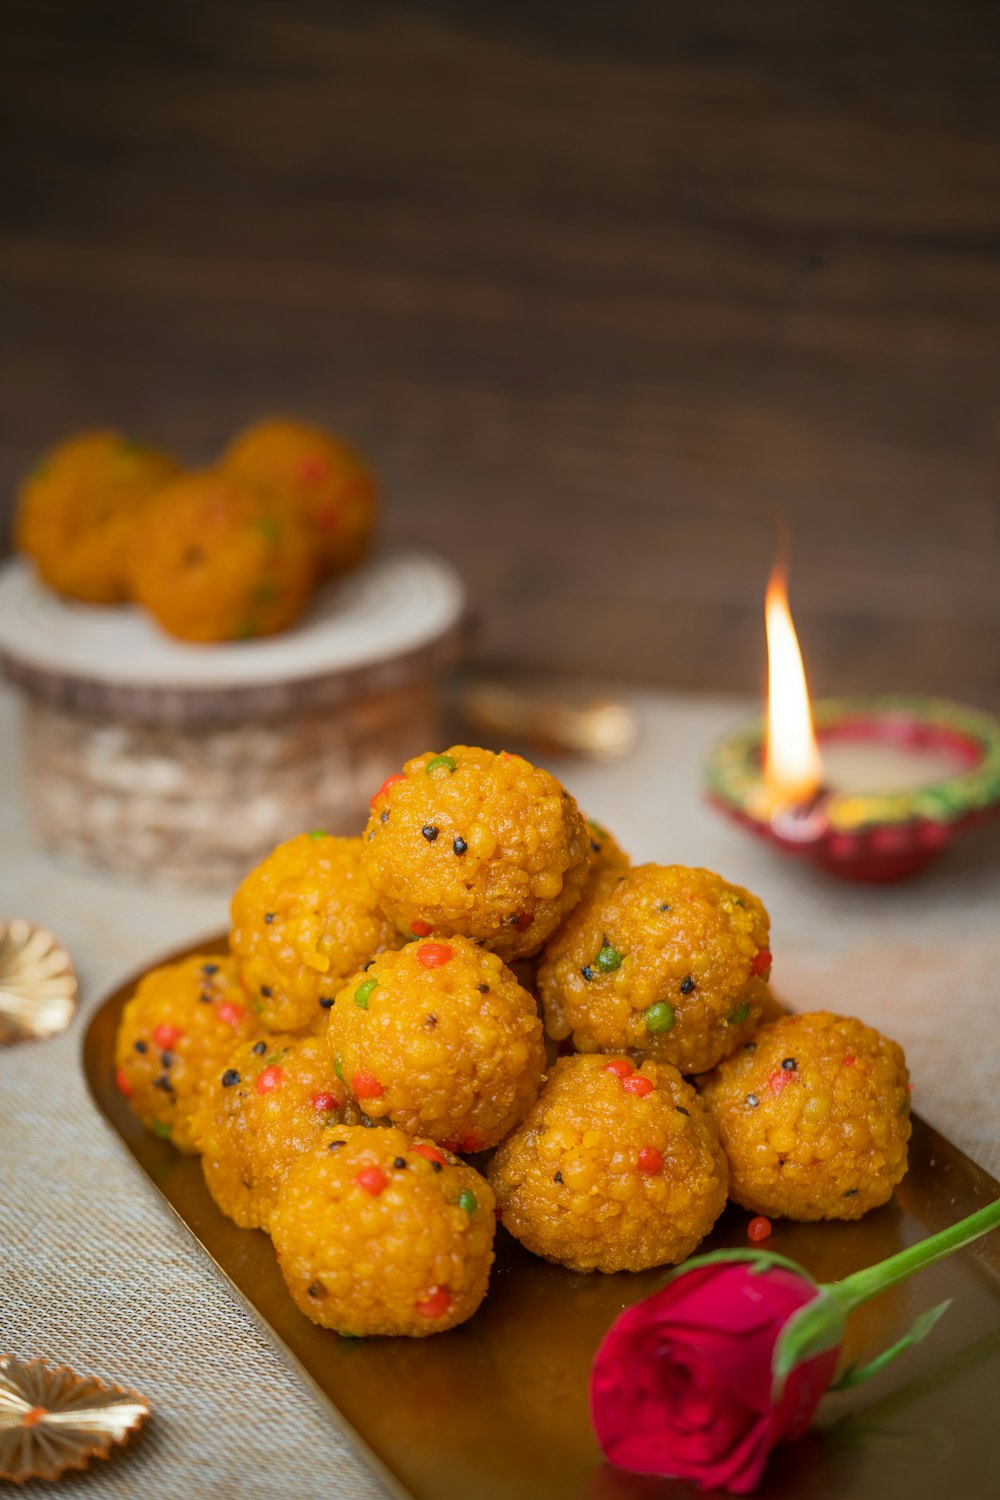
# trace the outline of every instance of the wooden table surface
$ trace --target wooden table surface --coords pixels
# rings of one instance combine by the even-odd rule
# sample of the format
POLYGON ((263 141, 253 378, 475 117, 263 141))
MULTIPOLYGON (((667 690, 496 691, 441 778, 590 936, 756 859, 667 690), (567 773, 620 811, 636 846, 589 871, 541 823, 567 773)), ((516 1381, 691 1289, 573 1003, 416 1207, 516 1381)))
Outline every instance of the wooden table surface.
POLYGON ((816 689, 937 689, 1000 709, 1000 10, 988 0, 846 0, 835 6, 705 0, 536 3, 190 3, 89 6, 18 0, 5 8, 0 64, 0 489, 5 501, 40 447, 78 425, 112 422, 203 462, 240 423, 277 408, 325 421, 358 438, 385 477, 387 538, 426 540, 460 563, 482 615, 479 658, 696 686, 755 691, 762 673, 760 602, 779 513, 789 517, 797 543, 792 596, 816 689))

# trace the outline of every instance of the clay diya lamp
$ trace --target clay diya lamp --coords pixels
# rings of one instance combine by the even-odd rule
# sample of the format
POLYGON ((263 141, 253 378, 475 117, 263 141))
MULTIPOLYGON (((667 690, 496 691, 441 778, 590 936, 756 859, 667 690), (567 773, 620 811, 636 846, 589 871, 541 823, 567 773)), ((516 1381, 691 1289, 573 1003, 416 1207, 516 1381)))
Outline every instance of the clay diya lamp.
POLYGON ((822 700, 810 705, 802 661, 788 606, 782 569, 776 568, 769 585, 766 610, 769 670, 768 713, 738 727, 710 748, 705 767, 706 792, 711 803, 750 831, 790 855, 848 880, 889 883, 919 872, 962 833, 1000 812, 1000 718, 944 699, 909 695, 886 695, 822 700))

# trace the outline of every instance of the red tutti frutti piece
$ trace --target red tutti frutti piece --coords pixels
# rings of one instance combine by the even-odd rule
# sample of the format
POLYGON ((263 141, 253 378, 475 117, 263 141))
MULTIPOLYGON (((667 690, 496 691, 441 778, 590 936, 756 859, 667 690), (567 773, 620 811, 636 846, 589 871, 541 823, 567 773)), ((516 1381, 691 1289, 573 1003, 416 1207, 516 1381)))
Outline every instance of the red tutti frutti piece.
POLYGON ((263 1094, 277 1091, 283 1084, 283 1072, 279 1065, 270 1065, 261 1071, 256 1080, 255 1086, 258 1093, 263 1094))
POLYGON ((384 1087, 370 1072, 362 1070, 351 1077, 351 1087, 355 1097, 359 1099, 378 1098, 384 1093, 384 1087))
POLYGON ((444 1286, 435 1286, 430 1288, 426 1296, 415 1304, 417 1313, 428 1319, 435 1319, 444 1315, 450 1308, 452 1301, 452 1297, 448 1288, 444 1286))
POLYGON ((645 1175, 656 1175, 661 1171, 663 1163, 662 1154, 654 1147, 643 1147, 639 1152, 637 1158, 637 1165, 640 1172, 645 1175))
POLYGON ((621 1080, 630 1076, 635 1071, 632 1063, 626 1059, 615 1059, 605 1064, 603 1070, 611 1073, 615 1075, 621 1080))
POLYGON ((768 1085, 774 1094, 780 1093, 787 1085, 796 1081, 796 1072, 778 1068, 768 1076, 768 1085))
POLYGON ((621 1085, 624 1091, 643 1098, 654 1090, 654 1084, 649 1078, 641 1074, 634 1074, 621 1080, 621 1085))
POLYGON ((772 955, 768 949, 764 948, 757 951, 750 965, 750 972, 752 976, 761 976, 768 972, 772 963, 772 955))
POLYGON ((523 911, 517 915, 514 923, 516 930, 523 931, 530 927, 533 917, 531 913, 523 911))
POLYGON ((245 1016, 244 1008, 233 1002, 226 1002, 218 1007, 217 1014, 222 1021, 230 1026, 235 1027, 241 1024, 245 1016))
POLYGON ((335 1094, 328 1092, 318 1092, 311 1097, 310 1104, 317 1113, 327 1113, 339 1109, 340 1102, 335 1094))
POLYGON ((376 1165, 372 1165, 363 1168, 356 1174, 355 1181, 363 1190, 376 1197, 382 1192, 388 1183, 388 1179, 384 1171, 376 1165))
POLYGON ((447 944, 439 942, 422 943, 416 953, 417 961, 424 967, 430 969, 442 967, 448 963, 454 956, 454 949, 447 944))
POLYGON ((380 798, 388 793, 394 785, 405 780, 405 774, 400 772, 388 776, 374 795, 371 800, 371 804, 373 807, 375 803, 380 798))
POLYGON ((429 936, 433 929, 430 923, 421 919, 418 919, 411 923, 411 932, 416 937, 424 937, 429 936))
POLYGON ((298 475, 301 482, 308 484, 314 484, 323 480, 328 475, 328 464, 324 458, 318 455, 308 457, 299 464, 298 475))
POLYGON ((855 1066, 856 1058, 854 1054, 849 1053, 844 1055, 842 1062, 845 1067, 855 1066))
POLYGON ((772 1234, 772 1224, 768 1218, 761 1216, 757 1216, 750 1221, 747 1230, 748 1239, 755 1243, 765 1240, 772 1234))
POLYGON ((421 1143, 415 1143, 412 1148, 413 1152, 423 1157, 433 1163, 443 1166, 447 1164, 446 1159, 440 1151, 435 1147, 429 1144, 421 1143))
POLYGON ((123 1067, 119 1067, 116 1071, 115 1078, 116 1085, 121 1094, 128 1100, 132 1098, 133 1090, 131 1083, 127 1076, 123 1067))
POLYGON ((184 1034, 183 1029, 177 1026, 166 1023, 159 1023, 152 1032, 152 1040, 157 1047, 162 1050, 171 1050, 184 1034))

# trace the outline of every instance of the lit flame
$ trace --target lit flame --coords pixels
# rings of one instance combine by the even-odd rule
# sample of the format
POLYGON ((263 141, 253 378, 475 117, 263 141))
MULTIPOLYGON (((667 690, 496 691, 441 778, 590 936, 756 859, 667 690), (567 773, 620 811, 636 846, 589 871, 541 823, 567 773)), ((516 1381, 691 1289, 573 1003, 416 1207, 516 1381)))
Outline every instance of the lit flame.
POLYGON ((765 616, 769 670, 765 778, 770 789, 785 803, 804 803, 815 794, 822 782, 822 764, 814 731, 802 658, 788 603, 785 562, 780 557, 774 565, 766 593, 765 616))

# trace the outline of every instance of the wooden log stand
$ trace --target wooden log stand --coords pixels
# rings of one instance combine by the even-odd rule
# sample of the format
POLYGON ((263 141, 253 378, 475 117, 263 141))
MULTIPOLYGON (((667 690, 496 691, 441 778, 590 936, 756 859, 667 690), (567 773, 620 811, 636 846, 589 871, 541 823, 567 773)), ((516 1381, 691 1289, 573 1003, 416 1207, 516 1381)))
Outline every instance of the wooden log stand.
POLYGON ((377 559, 342 582, 324 586, 302 623, 277 637, 205 647, 171 640, 136 608, 100 609, 63 600, 39 584, 26 562, 16 559, 0 568, 0 663, 23 697, 24 785, 41 837, 53 851, 112 870, 167 884, 231 885, 278 842, 312 826, 340 833, 360 832, 372 790, 406 758, 437 742, 440 671, 458 656, 465 609, 463 585, 449 564, 429 552, 407 551, 377 559))

